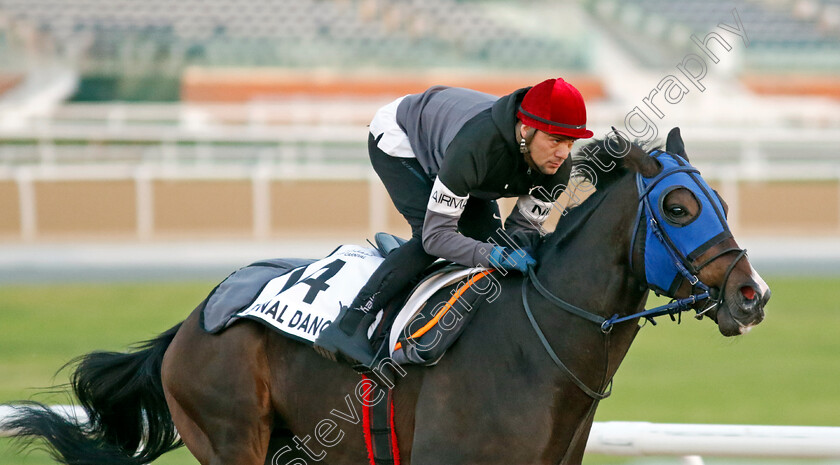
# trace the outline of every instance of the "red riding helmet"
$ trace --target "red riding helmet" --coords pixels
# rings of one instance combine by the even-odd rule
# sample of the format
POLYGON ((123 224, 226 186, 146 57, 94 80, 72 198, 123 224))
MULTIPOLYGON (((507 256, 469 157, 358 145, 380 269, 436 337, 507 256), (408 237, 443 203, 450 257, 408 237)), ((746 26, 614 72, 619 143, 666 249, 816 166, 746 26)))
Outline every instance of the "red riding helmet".
POLYGON ((576 88, 561 78, 545 80, 528 90, 517 112, 517 117, 526 125, 550 134, 560 134, 575 138, 589 138, 593 136, 593 132, 586 129, 586 110, 583 98, 576 88))

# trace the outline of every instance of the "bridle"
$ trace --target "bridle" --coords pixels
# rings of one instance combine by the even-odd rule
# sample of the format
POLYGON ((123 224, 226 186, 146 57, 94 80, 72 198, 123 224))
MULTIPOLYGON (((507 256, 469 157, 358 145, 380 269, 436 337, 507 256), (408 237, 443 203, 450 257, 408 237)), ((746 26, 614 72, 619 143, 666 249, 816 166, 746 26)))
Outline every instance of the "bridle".
MULTIPOLYGON (((580 389, 597 402, 609 396, 612 379, 604 381, 602 389, 591 389, 569 370, 553 350, 537 322, 529 305, 527 293, 529 281, 540 295, 554 305, 571 314, 598 325, 604 337, 606 355, 609 347, 609 336, 615 325, 642 318, 655 325, 655 317, 668 315, 673 319, 685 311, 695 309, 697 319, 712 310, 717 310, 723 302, 726 285, 734 268, 747 254, 746 249, 731 247, 719 251, 698 265, 696 259, 731 235, 723 215, 721 201, 699 176, 699 171, 681 157, 666 152, 654 151, 650 155, 654 157, 668 155, 678 166, 665 168, 653 178, 644 178, 640 173, 636 173, 636 184, 639 197, 639 207, 631 232, 630 250, 631 270, 637 269, 631 260, 637 247, 652 243, 647 238, 640 240, 639 232, 643 224, 663 250, 680 281, 685 279, 693 287, 690 297, 675 299, 673 294, 650 280, 645 273, 641 274, 649 289, 671 296, 673 300, 668 304, 625 316, 614 315, 607 318, 575 306, 551 293, 538 279, 533 266, 529 268, 522 285, 522 301, 527 316, 539 339, 553 361, 572 381, 580 389), (716 215, 722 218, 723 230, 715 235, 717 242, 705 241, 702 246, 687 252, 680 249, 667 230, 663 228, 651 204, 650 195, 668 178, 682 173, 690 177, 696 184, 695 190, 705 196, 706 203, 720 209, 716 215), (719 292, 701 281, 698 276, 701 270, 722 256, 731 252, 738 252, 736 257, 728 266, 719 292), (702 309, 694 308, 698 302, 708 301, 709 305, 702 309)), ((592 208, 585 217, 571 227, 575 229, 583 225, 596 208, 592 208)), ((644 251, 644 256, 652 249, 648 247, 644 251)), ((670 285, 673 290, 680 286, 670 285)))
MULTIPOLYGON (((639 201, 636 219, 631 229, 630 254, 630 268, 635 274, 636 268, 632 260, 637 246, 648 244, 647 237, 637 243, 642 224, 663 251, 676 273, 668 290, 662 288, 659 282, 651 282, 646 273, 641 273, 640 281, 645 282, 649 290, 670 296, 673 300, 668 304, 626 316, 615 315, 607 318, 575 306, 551 293, 539 280, 533 266, 529 266, 527 274, 522 282, 522 301, 527 317, 544 348, 556 366, 583 392, 593 400, 586 416, 575 431, 565 454, 558 463, 563 463, 572 452, 583 431, 586 420, 593 416, 600 401, 610 395, 612 390, 609 361, 610 336, 614 325, 643 318, 655 325, 654 317, 668 315, 672 320, 694 307, 698 302, 709 301, 709 305, 701 310, 695 309, 698 320, 711 309, 717 310, 723 302, 726 285, 732 272, 739 261, 747 255, 746 249, 730 247, 718 252, 698 265, 694 264, 697 258, 725 239, 731 236, 719 197, 712 198, 710 191, 714 192, 699 175, 699 171, 680 156, 655 150, 650 156, 668 155, 678 166, 666 167, 652 179, 647 180, 639 173, 635 174, 639 201), (566 312, 598 325, 603 336, 604 346, 604 364, 602 381, 598 389, 592 389, 572 372, 557 355, 537 323, 528 301, 529 281, 543 298, 566 312), (666 178, 681 174, 690 177, 696 185, 697 190, 705 196, 706 203, 712 205, 723 226, 723 230, 714 237, 717 241, 708 241, 686 254, 662 226, 651 204, 650 197, 666 178), (698 276, 702 269, 729 252, 738 252, 737 257, 729 264, 719 291, 713 296, 715 290, 701 281, 698 276), (691 296, 680 299, 673 298, 678 281, 686 280, 691 286, 691 296)), ((602 195, 591 210, 567 231, 567 235, 585 223, 603 199, 602 195)), ((649 248, 645 247, 643 254, 647 262, 649 248)))
POLYGON ((671 304, 651 310, 651 318, 644 314, 631 315, 620 320, 625 321, 638 317, 647 317, 652 324, 656 324, 652 316, 659 316, 656 311, 660 308, 670 310, 669 306, 673 304, 676 314, 693 308, 697 301, 709 300, 709 304, 694 316, 699 319, 709 311, 718 309, 723 302, 723 293, 703 283, 699 278, 700 271, 725 254, 736 251, 737 257, 728 265, 720 289, 725 289, 732 271, 739 261, 747 255, 747 250, 736 247, 724 248, 701 263, 695 263, 702 255, 732 235, 726 222, 721 199, 702 179, 698 170, 680 156, 660 151, 652 151, 651 156, 670 165, 651 178, 646 178, 640 173, 636 173, 635 178, 639 199, 639 204, 630 242, 630 269, 658 295, 664 294, 672 297, 684 280, 691 286, 690 298, 674 300, 671 304), (676 244, 672 236, 663 227, 661 219, 661 201, 659 210, 653 208, 651 198, 653 193, 658 191, 663 198, 668 189, 661 188, 668 178, 682 173, 685 184, 693 182, 694 186, 679 185, 698 195, 698 201, 712 209, 715 214, 706 214, 705 221, 711 227, 717 227, 721 230, 710 240, 696 246, 693 250, 682 250, 676 244), (655 239, 654 244, 668 256, 675 277, 667 288, 662 282, 654 282, 646 272, 647 258, 641 263, 643 270, 639 271, 633 260, 637 247, 644 247, 644 254, 650 245, 647 235, 652 235, 655 239), (644 232, 640 240, 640 231, 644 232))
MULTIPOLYGON (((713 199, 711 195, 712 190, 700 176, 700 172, 680 156, 655 150, 649 156, 668 155, 678 166, 666 167, 651 179, 647 180, 640 173, 636 173, 636 188, 639 195, 639 205, 630 235, 630 270, 655 293, 669 295, 673 300, 668 304, 626 316, 615 314, 609 319, 571 304, 551 293, 539 280, 533 266, 528 266, 528 273, 522 281, 522 304, 533 329, 554 364, 582 391, 593 400, 584 419, 578 426, 564 455, 558 463, 563 463, 574 450, 588 420, 594 415, 600 401, 610 396, 612 392, 612 380, 609 363, 610 335, 615 325, 643 318, 656 326, 655 316, 669 315, 672 320, 695 307, 698 302, 708 301, 709 305, 702 309, 695 309, 698 320, 713 309, 717 311, 723 303, 725 287, 734 268, 747 254, 746 249, 731 247, 719 251, 699 265, 695 264, 697 258, 725 239, 732 236, 723 213, 722 203, 716 192, 713 199), (555 353, 536 320, 528 302, 529 280, 541 296, 552 304, 573 315, 598 325, 603 336, 604 346, 604 373, 599 389, 592 389, 572 372, 555 353), (690 177, 698 191, 713 208, 724 229, 712 239, 687 253, 680 249, 658 220, 650 200, 651 195, 666 178, 681 174, 690 177), (648 244, 648 235, 637 243, 642 224, 665 256, 676 276, 667 290, 659 283, 650 281, 646 272, 638 274, 633 259, 636 248, 648 244), (729 252, 739 253, 726 269, 720 289, 714 297, 715 289, 702 282, 698 276, 702 269, 729 252), (678 287, 677 281, 687 280, 691 287, 691 295, 681 299, 673 297, 678 287)), ((566 235, 585 224, 605 196, 601 196, 587 213, 567 231, 566 235)), ((649 248, 645 246, 643 254, 647 263, 649 248)))

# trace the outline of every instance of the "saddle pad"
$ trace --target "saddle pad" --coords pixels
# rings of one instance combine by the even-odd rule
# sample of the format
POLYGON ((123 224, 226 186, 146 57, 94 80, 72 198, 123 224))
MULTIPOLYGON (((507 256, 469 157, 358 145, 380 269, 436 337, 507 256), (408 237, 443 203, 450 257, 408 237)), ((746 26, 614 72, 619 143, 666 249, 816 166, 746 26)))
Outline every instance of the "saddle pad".
POLYGON ((226 328, 234 314, 251 305, 255 296, 259 294, 266 284, 275 278, 283 275, 297 268, 306 266, 314 262, 314 259, 289 258, 274 258, 260 261, 239 269, 230 275, 210 292, 206 300, 200 316, 201 325, 205 331, 212 333, 218 332, 226 328))
POLYGON ((377 250, 353 245, 342 245, 327 257, 271 280, 247 308, 235 314, 233 318, 247 318, 260 321, 283 333, 301 341, 314 342, 320 332, 328 326, 336 318, 342 304, 349 305, 374 271, 384 260, 377 250))
POLYGON ((436 352, 435 360, 426 360, 422 357, 417 356, 411 342, 406 342, 419 337, 433 329, 452 332, 453 328, 449 327, 443 319, 453 302, 460 298, 462 294, 476 282, 488 275, 493 270, 481 267, 473 268, 457 268, 453 270, 445 269, 421 282, 411 294, 395 319, 389 335, 388 347, 391 357, 399 364, 417 363, 424 364, 434 364, 457 337, 463 328, 459 327, 450 338, 444 338, 444 343, 436 352), (452 292, 452 296, 445 305, 437 306, 433 316, 417 323, 415 319, 429 302, 433 295, 442 289, 457 283, 459 284, 457 289, 452 292))

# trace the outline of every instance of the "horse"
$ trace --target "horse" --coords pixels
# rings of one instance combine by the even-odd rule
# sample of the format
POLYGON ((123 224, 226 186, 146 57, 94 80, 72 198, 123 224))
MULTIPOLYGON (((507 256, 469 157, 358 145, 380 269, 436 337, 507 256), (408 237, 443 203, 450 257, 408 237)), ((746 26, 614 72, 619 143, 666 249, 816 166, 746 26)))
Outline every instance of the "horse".
MULTIPOLYGON (((666 188, 656 200, 642 181, 660 185, 676 172, 703 181, 689 163, 678 127, 668 134, 665 151, 647 151, 618 137, 596 140, 575 156, 575 172, 589 178, 598 190, 559 220, 556 231, 541 238, 534 251, 539 266, 525 274, 498 271, 500 291, 495 299, 483 301, 460 338, 434 367, 401 366, 392 380, 393 417, 400 464, 580 464, 596 407, 609 392, 612 379, 639 330, 650 289, 679 300, 667 313, 691 309, 715 322, 723 336, 741 335, 762 321, 770 291, 728 231, 712 231, 716 238, 700 237, 706 247, 679 251, 691 224, 711 208, 723 219, 727 206, 704 182, 700 190, 679 183, 666 188), (668 155, 682 166, 666 169, 655 153, 668 155), (654 217, 671 225, 670 232, 649 228, 654 217), (665 249, 665 262, 651 259, 659 243, 665 249), (667 283, 653 282, 663 269, 671 270, 667 283), (624 143, 626 149, 618 154, 612 146, 624 143)), ((319 357, 310 347, 282 336, 258 323, 242 319, 218 335, 206 333, 199 323, 206 299, 183 322, 127 353, 95 352, 79 357, 71 379, 72 388, 90 418, 87 425, 57 414, 37 402, 17 407, 17 417, 9 423, 19 438, 45 438, 58 461, 67 464, 140 465, 148 462, 184 444, 202 465, 287 465, 320 462, 331 464, 372 463, 366 452, 360 406, 370 392, 354 370, 319 357)))

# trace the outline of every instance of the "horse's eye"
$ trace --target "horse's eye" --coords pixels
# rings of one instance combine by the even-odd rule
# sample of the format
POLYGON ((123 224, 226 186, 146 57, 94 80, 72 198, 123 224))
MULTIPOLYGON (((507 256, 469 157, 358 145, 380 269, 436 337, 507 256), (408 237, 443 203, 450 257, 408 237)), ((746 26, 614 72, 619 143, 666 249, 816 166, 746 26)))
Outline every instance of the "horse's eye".
POLYGON ((662 216, 662 219, 674 226, 679 227, 685 226, 691 223, 699 214, 701 206, 693 192, 682 186, 673 186, 661 195, 659 209, 662 216))

